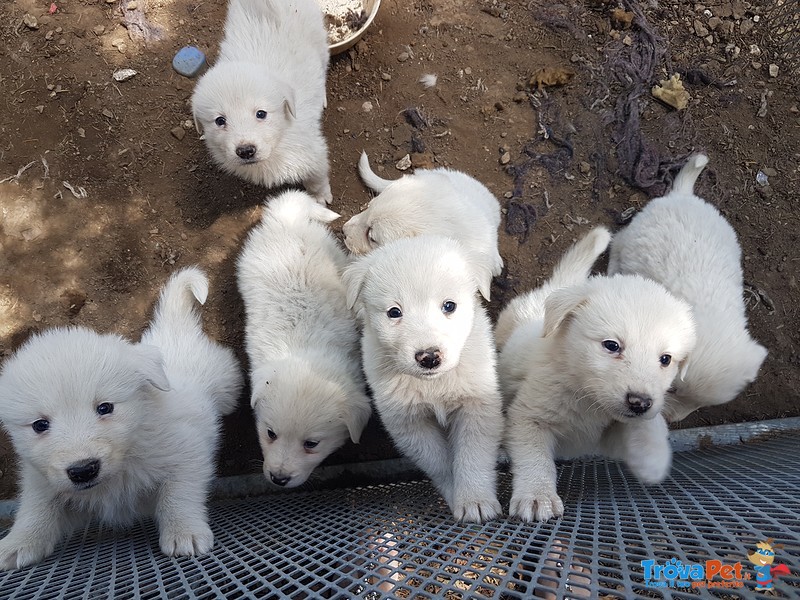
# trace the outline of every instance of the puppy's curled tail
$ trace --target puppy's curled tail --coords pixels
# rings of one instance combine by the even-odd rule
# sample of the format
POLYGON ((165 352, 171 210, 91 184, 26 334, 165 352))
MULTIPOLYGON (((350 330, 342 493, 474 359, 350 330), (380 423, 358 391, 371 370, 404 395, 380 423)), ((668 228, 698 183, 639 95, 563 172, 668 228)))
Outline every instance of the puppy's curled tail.
POLYGON ((671 189, 671 193, 682 194, 692 194, 697 179, 709 161, 708 157, 705 154, 700 153, 690 156, 687 162, 680 170, 674 181, 671 189))
POLYGON ((374 173, 371 168, 369 162, 366 152, 362 151, 358 165, 359 174, 364 183, 371 189, 379 193, 385 190, 394 181, 381 178, 374 173))
POLYGON ((604 227, 596 227, 572 246, 567 251, 555 267, 549 285, 554 289, 580 284, 588 277, 594 264, 598 258, 607 248, 611 239, 611 233, 604 227))
POLYGON ((264 210, 262 221, 274 219, 287 225, 291 225, 303 222, 316 221, 323 223, 329 223, 339 218, 340 215, 320 204, 306 192, 291 190, 283 193, 268 201, 264 210))
POLYGON ((179 324, 200 327, 200 316, 195 309, 195 303, 204 304, 208 294, 208 280, 205 274, 197 267, 187 267, 173 274, 162 290, 156 309, 154 320, 154 325, 158 324, 175 326, 179 324))

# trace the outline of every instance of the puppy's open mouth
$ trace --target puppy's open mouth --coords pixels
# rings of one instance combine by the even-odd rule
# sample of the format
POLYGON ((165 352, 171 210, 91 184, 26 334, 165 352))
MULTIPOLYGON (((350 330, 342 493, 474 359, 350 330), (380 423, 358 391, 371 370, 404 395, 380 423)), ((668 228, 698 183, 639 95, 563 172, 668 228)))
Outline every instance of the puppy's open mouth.
POLYGON ((96 480, 88 482, 85 483, 73 484, 76 491, 82 491, 90 489, 97 486, 102 482, 96 480))

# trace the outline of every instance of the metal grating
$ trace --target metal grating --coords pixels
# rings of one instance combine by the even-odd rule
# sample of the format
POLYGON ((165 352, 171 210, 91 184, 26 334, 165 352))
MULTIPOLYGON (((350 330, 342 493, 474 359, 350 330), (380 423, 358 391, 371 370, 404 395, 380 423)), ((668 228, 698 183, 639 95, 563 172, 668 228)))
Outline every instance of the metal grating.
POLYGON ((768 35, 774 43, 777 56, 783 61, 790 72, 798 72, 800 68, 800 3, 796 0, 773 0, 765 5, 764 22, 768 28, 768 35))
MULTIPOLYGON (((451 600, 486 597, 508 600, 528 598, 757 598, 753 581, 746 581, 742 589, 684 590, 645 587, 641 561, 651 559, 662 565, 675 558, 688 565, 716 558, 726 564, 742 563, 745 574, 753 571, 746 557, 760 540, 771 538, 783 544, 774 562, 787 564, 792 574, 777 579, 772 597, 800 597, 800 464, 797 460, 800 435, 790 434, 755 443, 676 454, 672 477, 664 485, 646 488, 626 477, 619 464, 596 459, 566 463, 559 467, 559 489, 566 504, 566 516, 547 524, 526 524, 505 518, 482 526, 456 524, 428 482, 406 482, 357 488, 298 492, 213 503, 211 517, 218 544, 212 554, 196 559, 168 559, 159 553, 155 526, 148 520, 125 534, 91 526, 59 548, 54 556, 36 567, 0 575, 0 598, 6 599, 249 598, 446 598, 451 600)), ((510 477, 500 475, 501 500, 508 506, 510 477)))

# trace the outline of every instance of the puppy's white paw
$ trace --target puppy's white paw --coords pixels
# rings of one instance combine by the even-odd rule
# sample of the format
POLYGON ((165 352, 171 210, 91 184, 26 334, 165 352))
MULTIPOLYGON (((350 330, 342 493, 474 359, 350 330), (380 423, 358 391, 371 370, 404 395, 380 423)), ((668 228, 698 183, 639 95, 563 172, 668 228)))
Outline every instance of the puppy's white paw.
POLYGON ((517 517, 525 521, 530 522, 535 520, 542 521, 546 521, 554 517, 560 517, 563 513, 563 503, 557 493, 553 492, 551 493, 543 493, 532 496, 520 496, 514 495, 511 500, 509 512, 511 517, 517 517))
POLYGON ((499 502, 495 496, 488 496, 484 498, 470 498, 458 500, 454 503, 454 515, 457 520, 465 522, 469 522, 482 523, 495 518, 501 514, 501 507, 499 502))
POLYGON ((52 554, 55 548, 54 545, 32 543, 29 541, 10 539, 7 537, 0 541, 0 570, 6 571, 18 569, 39 563, 44 559, 52 554))
POLYGON ((645 484, 650 485, 658 484, 664 481, 669 474, 671 467, 671 452, 657 452, 651 454, 645 453, 641 453, 637 456, 629 457, 626 461, 627 466, 639 480, 645 484))
POLYGON ((176 528, 160 532, 160 547, 162 552, 168 556, 197 556, 209 553, 212 549, 214 544, 214 536, 209 526, 204 523, 200 523, 191 528, 180 529, 176 528))

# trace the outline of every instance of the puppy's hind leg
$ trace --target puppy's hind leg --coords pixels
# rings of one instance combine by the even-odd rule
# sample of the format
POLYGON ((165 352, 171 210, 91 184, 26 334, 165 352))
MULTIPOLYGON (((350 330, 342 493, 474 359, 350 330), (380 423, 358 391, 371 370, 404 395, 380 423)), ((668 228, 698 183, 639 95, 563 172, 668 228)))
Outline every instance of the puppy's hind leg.
POLYGON ((63 507, 52 493, 50 488, 39 475, 26 473, 23 466, 22 490, 19 501, 19 509, 10 532, 0 542, 0 570, 12 570, 25 567, 39 563, 53 553, 55 547, 72 527, 72 523, 63 507))
POLYGON ((448 445, 443 432, 434 419, 420 411, 412 414, 404 413, 388 413, 384 411, 381 415, 382 420, 398 449, 415 463, 429 478, 448 504, 452 507, 453 497, 453 478, 448 445))
POLYGON ((321 205, 325 206, 331 203, 333 199, 332 192, 330 187, 328 155, 327 145, 321 136, 316 142, 320 149, 316 156, 310 158, 315 166, 308 176, 301 182, 308 193, 312 195, 321 205))
POLYGON ((496 495, 496 464, 503 424, 499 393, 492 401, 482 403, 469 401, 454 417, 449 434, 453 456, 454 498, 452 507, 457 520, 479 523, 493 519, 501 513, 501 507, 496 495))

